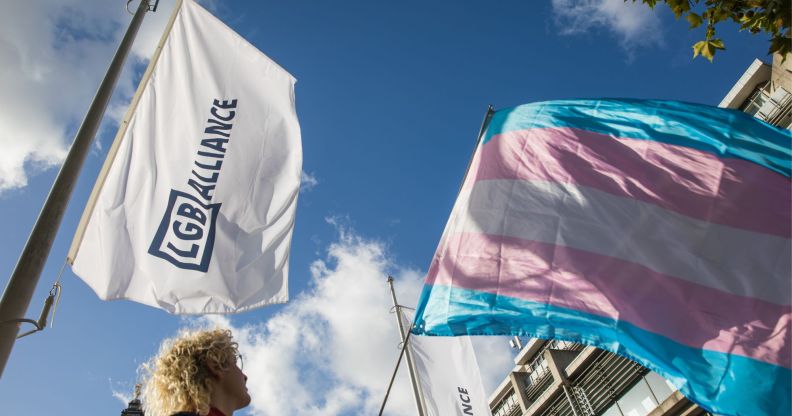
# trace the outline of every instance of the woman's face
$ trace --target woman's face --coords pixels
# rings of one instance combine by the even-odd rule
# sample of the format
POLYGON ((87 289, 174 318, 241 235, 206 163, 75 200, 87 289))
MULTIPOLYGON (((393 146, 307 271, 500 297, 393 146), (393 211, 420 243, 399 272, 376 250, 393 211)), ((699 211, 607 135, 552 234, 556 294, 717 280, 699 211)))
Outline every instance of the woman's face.
POLYGON ((238 364, 231 364, 227 369, 220 371, 217 389, 223 392, 223 393, 235 407, 235 410, 243 408, 250 404, 251 398, 246 387, 247 376, 243 372, 238 364))

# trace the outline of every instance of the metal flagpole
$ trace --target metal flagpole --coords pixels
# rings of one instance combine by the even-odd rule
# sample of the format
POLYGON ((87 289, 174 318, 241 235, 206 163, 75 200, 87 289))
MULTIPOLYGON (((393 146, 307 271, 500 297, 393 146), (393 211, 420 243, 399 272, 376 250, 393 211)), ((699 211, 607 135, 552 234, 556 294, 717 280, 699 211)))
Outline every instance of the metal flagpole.
POLYGON ((488 127, 494 113, 495 112, 492 105, 488 105, 487 111, 483 120, 478 134, 476 143, 474 147, 473 152, 470 158, 466 169, 465 174, 459 188, 457 198, 461 192, 473 161, 475 154, 488 127))
POLYGON ((85 230, 107 176, 120 147, 132 117, 156 65, 183 3, 183 0, 176 0, 175 6, 157 47, 151 57, 147 68, 139 83, 138 88, 132 99, 125 115, 120 124, 119 128, 95 183, 77 227, 72 243, 67 254, 67 264, 73 265, 84 236, 85 230))
POLYGON ((140 0, 140 4, 123 38, 106 74, 76 135, 73 143, 44 204, 0 301, 0 378, 3 372, 19 331, 19 325, 26 312, 56 235, 64 212, 84 161, 120 74, 126 57, 147 11, 155 11, 158 0, 152 6, 149 0, 140 0))
MULTIPOLYGON (((395 368, 383 402, 379 414, 381 416, 385 406, 402 357, 406 352, 409 371, 418 413, 421 416, 425 415, 420 385, 417 383, 415 370, 410 349, 408 347, 407 342, 410 338, 411 332, 409 332, 405 338, 403 324, 401 317, 401 307, 397 302, 393 285, 393 278, 388 275, 388 283, 390 287, 393 302, 396 312, 400 335, 403 345, 395 368)), ((458 191, 460 193, 473 161, 476 152, 495 112, 492 105, 489 105, 486 113, 481 125, 474 148, 463 178, 458 191)))
POLYGON ((386 391, 378 416, 382 416, 387 401, 394 381, 400 364, 403 356, 408 344, 407 343, 412 334, 411 332, 408 332, 406 338, 401 347, 399 356, 386 391))
POLYGON ((404 350, 406 350, 406 358, 413 392, 416 402, 417 414, 420 416, 424 416, 425 414, 422 403, 422 399, 419 386, 416 377, 416 373, 411 351, 407 344, 407 339, 405 336, 404 326, 401 314, 401 307, 397 302, 393 284, 394 279, 389 275, 387 280, 391 293, 392 299, 396 314, 400 337, 402 341, 404 350))

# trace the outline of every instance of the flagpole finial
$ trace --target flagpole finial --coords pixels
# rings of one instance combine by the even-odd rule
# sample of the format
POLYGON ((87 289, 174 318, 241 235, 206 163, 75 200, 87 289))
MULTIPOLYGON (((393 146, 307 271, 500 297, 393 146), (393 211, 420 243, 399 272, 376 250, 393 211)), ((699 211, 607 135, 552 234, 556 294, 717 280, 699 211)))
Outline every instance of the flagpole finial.
MULTIPOLYGON (((159 0, 141 0, 141 2, 145 2, 147 7, 147 10, 155 13, 158 6, 159 0)), ((126 7, 128 13, 132 15, 136 14, 135 13, 134 11, 130 10, 130 4, 135 0, 127 0, 126 7)))
POLYGON ((391 284, 392 284, 394 280, 392 276, 388 275, 387 280, 388 283, 391 284))

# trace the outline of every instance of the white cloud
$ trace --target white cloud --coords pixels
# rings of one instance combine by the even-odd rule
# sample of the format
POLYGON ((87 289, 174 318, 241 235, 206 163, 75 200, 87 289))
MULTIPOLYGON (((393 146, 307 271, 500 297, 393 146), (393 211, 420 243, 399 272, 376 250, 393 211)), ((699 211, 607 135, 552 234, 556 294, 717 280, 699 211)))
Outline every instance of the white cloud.
MULTIPOLYGON (((249 378, 248 385, 253 401, 247 412, 254 415, 344 415, 377 414, 399 353, 395 318, 389 311, 392 305, 386 279, 389 270, 395 270, 395 285, 399 302, 412 307, 416 302, 422 286, 423 274, 415 270, 400 268, 389 260, 385 246, 381 242, 367 240, 346 229, 341 228, 339 241, 330 245, 325 259, 315 261, 311 268, 311 288, 294 299, 279 313, 262 324, 233 327, 227 317, 213 317, 208 319, 212 325, 219 324, 233 329, 245 359, 245 371, 249 378)), ((513 365, 506 337, 476 337, 473 342, 477 350, 486 352, 478 358, 488 394, 502 380, 513 365)), ((412 415, 415 411, 406 369, 401 367, 384 413, 390 415, 412 415)))
POLYGON ((316 176, 303 170, 301 173, 301 177, 300 192, 306 192, 310 190, 316 186, 319 182, 316 176))
POLYGON ((128 390, 127 385, 128 383, 115 382, 111 379, 108 380, 110 387, 112 396, 120 401, 125 408, 133 398, 132 394, 132 390, 128 390))
POLYGON ((556 27, 565 35, 577 35, 601 29, 608 31, 618 39, 621 46, 630 56, 638 46, 662 45, 661 26, 657 10, 653 10, 639 2, 619 0, 552 0, 552 4, 556 27))
MULTIPOLYGON (((70 0, 29 0, 9 2, 0 14, 0 89, 4 93, 0 104, 0 182, 0 194, 9 190, 26 186, 30 175, 59 165, 65 157, 68 147, 124 33, 131 18, 121 2, 70 0)), ((173 1, 162 1, 158 12, 147 16, 135 42, 130 58, 139 63, 153 51, 173 5, 173 1)), ((131 71, 127 70, 119 80, 116 97, 121 97, 121 102, 112 103, 107 114, 119 116, 134 91, 131 71)))
POLYGON ((475 350, 485 392, 489 395, 496 389, 514 367, 514 355, 517 353, 509 347, 509 337, 477 336, 472 338, 472 343, 475 350))

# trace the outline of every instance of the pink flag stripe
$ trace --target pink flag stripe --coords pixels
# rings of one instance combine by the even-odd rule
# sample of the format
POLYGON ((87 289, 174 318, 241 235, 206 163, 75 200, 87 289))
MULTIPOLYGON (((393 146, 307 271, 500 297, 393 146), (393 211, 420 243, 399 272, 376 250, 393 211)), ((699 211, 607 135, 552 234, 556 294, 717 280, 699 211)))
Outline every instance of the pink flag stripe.
POLYGON ((789 178, 758 165, 738 158, 719 158, 715 155, 695 149, 647 140, 620 138, 569 128, 538 128, 510 132, 494 136, 492 140, 481 146, 474 159, 465 186, 469 187, 477 181, 492 179, 542 180, 577 184, 596 188, 609 193, 652 203, 691 217, 714 223, 790 238, 792 202, 789 178))
POLYGON ((488 180, 477 182, 472 188, 461 191, 447 227, 447 233, 471 232, 506 236, 560 245, 640 264, 657 272, 741 296, 752 297, 783 305, 792 305, 792 259, 789 255, 792 245, 789 239, 711 223, 691 218, 653 204, 614 195, 589 187, 545 181, 488 180))
POLYGON ((567 247, 516 238, 472 233, 453 233, 444 241, 430 268, 426 283, 456 287, 543 303, 625 321, 688 346, 743 356, 788 368, 792 367, 790 361, 792 313, 789 306, 782 306, 755 299, 734 295, 658 273, 637 264, 567 247))

